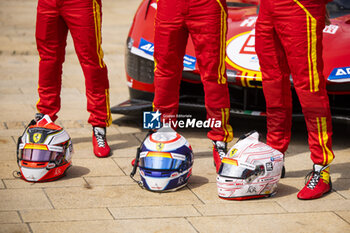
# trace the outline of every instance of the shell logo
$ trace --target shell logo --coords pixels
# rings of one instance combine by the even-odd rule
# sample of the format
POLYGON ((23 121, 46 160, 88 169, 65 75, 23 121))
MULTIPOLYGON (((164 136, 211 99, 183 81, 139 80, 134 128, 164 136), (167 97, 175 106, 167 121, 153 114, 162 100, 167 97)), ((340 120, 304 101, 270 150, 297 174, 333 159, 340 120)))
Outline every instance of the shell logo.
MULTIPOLYGON (((242 75, 242 85, 244 79, 252 79, 261 81, 261 75, 258 57, 255 51, 255 30, 253 30, 244 32, 237 35, 229 39, 227 42, 226 55, 227 53, 226 61, 229 65, 238 70, 242 72, 241 77, 242 75)), ((247 82, 248 87, 250 82, 247 82)))

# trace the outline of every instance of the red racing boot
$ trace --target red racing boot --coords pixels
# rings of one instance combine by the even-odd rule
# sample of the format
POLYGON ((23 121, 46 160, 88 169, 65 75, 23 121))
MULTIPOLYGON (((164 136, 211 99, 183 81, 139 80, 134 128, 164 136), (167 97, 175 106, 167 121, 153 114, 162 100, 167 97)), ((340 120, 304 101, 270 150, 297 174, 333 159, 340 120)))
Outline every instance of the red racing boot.
POLYGON ((331 191, 332 187, 332 185, 329 173, 329 166, 324 167, 320 165, 314 164, 313 171, 311 171, 307 177, 311 175, 310 179, 308 181, 305 186, 297 195, 298 199, 305 200, 316 199, 321 197, 325 194, 331 191))
POLYGON ((222 141, 212 141, 213 143, 213 153, 214 163, 216 167, 216 170, 217 174, 220 168, 221 164, 221 162, 222 158, 226 155, 227 151, 227 143, 222 141))
POLYGON ((92 138, 93 144, 93 149, 95 156, 100 157, 108 157, 110 154, 110 148, 108 144, 107 145, 106 134, 106 128, 98 127, 93 127, 93 134, 92 138))

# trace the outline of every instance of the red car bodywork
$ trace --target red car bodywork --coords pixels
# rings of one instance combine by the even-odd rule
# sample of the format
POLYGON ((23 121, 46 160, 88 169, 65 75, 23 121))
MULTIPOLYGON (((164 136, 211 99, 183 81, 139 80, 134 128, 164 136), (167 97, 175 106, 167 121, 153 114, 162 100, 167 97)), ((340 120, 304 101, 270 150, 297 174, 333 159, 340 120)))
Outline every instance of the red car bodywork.
MULTIPOLYGON (((228 1, 228 23, 226 63, 231 99, 232 114, 264 115, 264 103, 261 85, 261 76, 258 59, 254 48, 255 42, 254 28, 257 17, 258 8, 257 1, 241 0, 228 1)), ((136 13, 128 36, 126 54, 126 75, 130 93, 130 100, 112 108, 113 113, 129 114, 135 111, 148 109, 152 100, 153 86, 153 51, 154 19, 157 5, 155 0, 144 0, 140 5, 136 13), (139 91, 144 94, 132 94, 139 91), (136 55, 137 62, 133 60, 136 55)), ((350 121, 350 20, 350 14, 346 13, 341 16, 331 19, 331 25, 324 28, 324 74, 327 79, 327 89, 330 96, 330 100, 333 116, 350 121)), ((183 81, 185 88, 194 89, 200 88, 200 78, 195 58, 194 48, 190 36, 189 38, 184 63, 183 81)), ((184 97, 183 105, 194 103, 193 99, 184 97)), ((300 114, 300 108, 295 114, 300 114)), ((182 98, 180 94, 180 107, 182 98)), ((196 106, 203 105, 199 102, 196 106)), ((202 93, 198 91, 198 97, 202 93)), ((188 96, 188 92, 183 95, 188 96)))

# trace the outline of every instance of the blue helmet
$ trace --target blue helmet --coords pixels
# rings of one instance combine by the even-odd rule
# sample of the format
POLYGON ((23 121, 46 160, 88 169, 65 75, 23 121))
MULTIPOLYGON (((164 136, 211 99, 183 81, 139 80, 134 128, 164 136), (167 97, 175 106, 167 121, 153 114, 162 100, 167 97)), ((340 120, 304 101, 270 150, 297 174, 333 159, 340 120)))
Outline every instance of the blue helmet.
POLYGON ((157 131, 157 132, 150 135, 145 139, 140 151, 139 166, 140 174, 143 186, 148 190, 153 191, 174 191, 186 185, 192 173, 193 157, 192 149, 187 140, 182 136, 177 133, 171 128, 165 126, 157 131))

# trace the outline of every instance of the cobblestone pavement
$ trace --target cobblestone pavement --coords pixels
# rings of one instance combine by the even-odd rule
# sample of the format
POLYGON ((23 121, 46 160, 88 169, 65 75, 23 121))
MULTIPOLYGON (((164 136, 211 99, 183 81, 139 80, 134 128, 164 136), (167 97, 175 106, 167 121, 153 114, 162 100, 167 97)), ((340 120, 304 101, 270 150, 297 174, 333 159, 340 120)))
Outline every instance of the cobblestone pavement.
MULTIPOLYGON (((303 187, 305 174, 312 168, 307 145, 304 122, 296 122, 293 131, 292 142, 286 156, 287 178, 280 181, 278 194, 272 198, 239 202, 221 200, 217 197, 216 178, 211 152, 211 146, 202 130, 186 130, 180 131, 191 143, 195 153, 193 173, 188 186, 176 192, 159 194, 142 190, 128 177, 131 170, 130 162, 145 132, 141 130, 141 119, 115 115, 113 124, 108 130, 108 137, 113 153, 111 157, 103 159, 96 158, 92 153, 91 128, 87 123, 86 100, 84 92, 84 78, 69 37, 63 75, 62 106, 57 123, 63 126, 71 135, 75 149, 72 168, 68 172, 67 176, 55 182, 31 184, 14 178, 12 172, 18 169, 15 157, 15 141, 34 114, 37 97, 38 56, 34 39, 36 11, 36 0, 0 0, 0 109, 0 232, 105 232, 284 232, 350 232, 350 156, 349 123, 335 123, 334 146, 336 157, 331 167, 333 183, 333 192, 322 199, 311 201, 299 201, 296 197, 297 191, 303 187)), ((127 33, 140 0, 103 0, 103 47, 105 54, 105 61, 109 69, 111 102, 112 106, 128 98, 124 69, 124 47, 127 33)), ((232 123, 236 136, 255 128, 265 133, 264 120, 248 120, 232 118, 232 123)))

